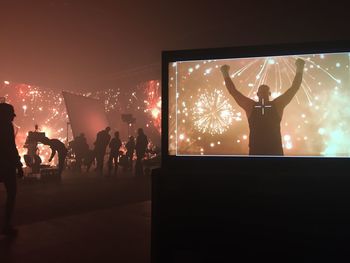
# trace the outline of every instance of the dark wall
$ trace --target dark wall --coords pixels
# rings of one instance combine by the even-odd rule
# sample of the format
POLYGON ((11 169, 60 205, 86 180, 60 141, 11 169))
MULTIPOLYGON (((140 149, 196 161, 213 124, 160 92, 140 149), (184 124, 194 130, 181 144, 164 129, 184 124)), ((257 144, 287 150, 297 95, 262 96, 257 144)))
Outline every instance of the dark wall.
POLYGON ((291 173, 287 171, 276 173, 267 170, 257 173, 242 173, 238 170, 230 172, 204 172, 197 174, 182 171, 178 173, 164 169, 154 171, 152 190, 152 254, 154 262, 257 262, 265 259, 271 262, 338 262, 350 256, 347 246, 350 235, 350 190, 350 177, 343 173, 315 173, 311 167, 306 171, 291 173))

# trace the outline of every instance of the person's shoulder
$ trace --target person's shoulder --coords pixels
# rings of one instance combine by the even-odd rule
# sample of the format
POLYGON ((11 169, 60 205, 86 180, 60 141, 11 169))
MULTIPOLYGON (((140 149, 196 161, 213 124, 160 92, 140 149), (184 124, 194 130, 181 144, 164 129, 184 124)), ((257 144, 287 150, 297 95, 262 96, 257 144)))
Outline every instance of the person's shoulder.
POLYGON ((276 105, 279 103, 280 99, 279 100, 280 97, 281 96, 277 97, 269 102, 271 103, 269 104, 276 105))
POLYGON ((6 131, 15 129, 13 128, 13 124, 10 122, 4 122, 0 124, 1 130, 6 130, 6 131))

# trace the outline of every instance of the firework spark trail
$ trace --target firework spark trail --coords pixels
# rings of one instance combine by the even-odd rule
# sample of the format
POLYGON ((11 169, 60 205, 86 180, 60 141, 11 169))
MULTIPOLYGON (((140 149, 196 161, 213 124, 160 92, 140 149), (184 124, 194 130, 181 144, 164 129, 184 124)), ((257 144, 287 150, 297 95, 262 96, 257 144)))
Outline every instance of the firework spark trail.
POLYGON ((279 85, 280 83, 279 88, 279 90, 282 90, 283 87, 282 82, 282 78, 280 66, 280 63, 277 63, 278 73, 279 85))
POLYGON ((231 73, 231 78, 233 78, 237 75, 239 76, 247 70, 254 64, 258 61, 256 60, 255 60, 251 62, 239 69, 235 72, 232 75, 231 73))
MULTIPOLYGON (((306 60, 315 66, 322 71, 324 72, 322 73, 325 73, 331 78, 339 84, 342 82, 340 80, 336 78, 326 70, 322 67, 311 60, 306 60)), ((299 56, 296 57, 298 58, 305 59, 299 56)))

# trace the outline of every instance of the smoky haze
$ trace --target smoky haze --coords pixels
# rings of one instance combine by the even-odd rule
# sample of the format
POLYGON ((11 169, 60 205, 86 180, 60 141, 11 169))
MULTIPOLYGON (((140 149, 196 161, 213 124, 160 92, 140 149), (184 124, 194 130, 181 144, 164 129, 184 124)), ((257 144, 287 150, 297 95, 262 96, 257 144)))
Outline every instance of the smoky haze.
POLYGON ((230 1, 229 3, 213 1, 145 1, 127 1, 123 3, 116 1, 99 1, 92 4, 87 1, 2 1, 0 21, 0 79, 23 83, 38 85, 59 90, 83 91, 103 89, 118 86, 127 88, 141 81, 160 78, 161 50, 203 48, 242 45, 252 45, 272 43, 344 39, 347 25, 346 20, 346 9, 335 3, 307 3, 299 1, 230 1))

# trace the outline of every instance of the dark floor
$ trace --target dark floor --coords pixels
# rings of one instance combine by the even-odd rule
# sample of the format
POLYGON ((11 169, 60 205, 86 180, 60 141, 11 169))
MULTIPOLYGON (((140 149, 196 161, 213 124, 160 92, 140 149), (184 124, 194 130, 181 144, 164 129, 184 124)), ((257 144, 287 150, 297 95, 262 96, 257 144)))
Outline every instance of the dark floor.
MULTIPOLYGON (((14 221, 19 231, 18 237, 12 240, 0 235, 0 262, 134 262, 150 262, 150 191, 150 177, 146 176, 140 177, 124 174, 117 177, 106 178, 97 176, 93 173, 82 175, 78 175, 66 172, 61 184, 50 182, 43 183, 19 181, 19 188, 14 221)), ((3 217, 3 207, 5 194, 2 184, 0 190, 0 216, 3 217)))

